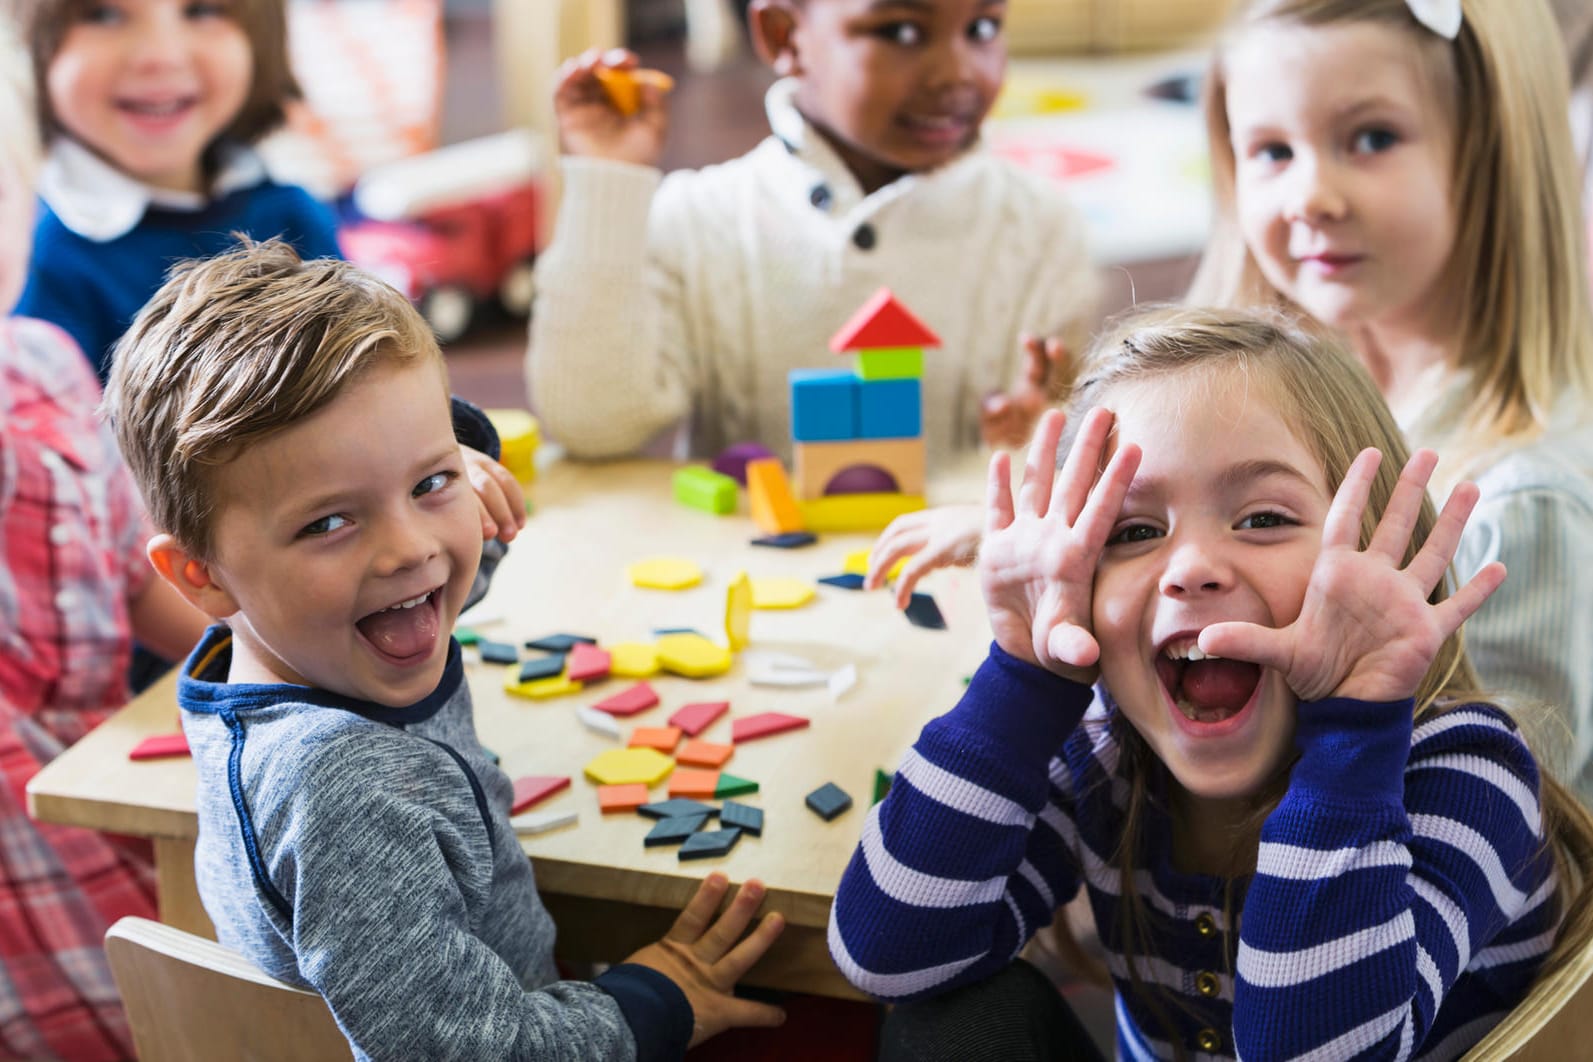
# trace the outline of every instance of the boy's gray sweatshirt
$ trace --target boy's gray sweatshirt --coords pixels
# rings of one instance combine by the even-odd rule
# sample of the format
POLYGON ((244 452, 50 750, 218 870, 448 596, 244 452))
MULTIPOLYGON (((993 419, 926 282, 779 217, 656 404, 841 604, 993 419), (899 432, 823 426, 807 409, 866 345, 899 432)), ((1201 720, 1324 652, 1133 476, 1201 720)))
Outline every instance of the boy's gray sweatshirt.
POLYGON ((319 991, 360 1059, 571 1060, 679 1058, 692 1035, 692 1011, 681 989, 659 972, 634 964, 619 964, 593 982, 560 980, 551 958, 555 929, 536 892, 532 869, 507 819, 512 787, 477 741, 457 642, 437 690, 413 706, 391 709, 303 686, 227 684, 231 633, 213 626, 189 659, 178 687, 184 727, 199 775, 196 874, 200 896, 222 943, 242 953, 275 978, 319 991))

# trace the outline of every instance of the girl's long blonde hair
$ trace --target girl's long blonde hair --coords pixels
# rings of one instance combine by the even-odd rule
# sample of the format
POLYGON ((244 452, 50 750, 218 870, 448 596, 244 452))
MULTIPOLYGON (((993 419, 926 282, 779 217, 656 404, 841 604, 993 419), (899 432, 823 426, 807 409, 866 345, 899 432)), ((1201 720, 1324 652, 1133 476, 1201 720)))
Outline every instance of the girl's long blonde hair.
MULTIPOLYGON (((1253 0, 1239 8, 1224 39, 1230 40, 1260 25, 1322 26, 1350 22, 1382 23, 1409 35, 1415 60, 1452 94, 1444 109, 1455 118, 1452 200, 1457 218, 1456 240, 1444 280, 1460 309, 1455 367, 1472 378, 1470 396, 1445 454, 1452 471, 1474 472, 1476 460, 1535 438, 1545 428, 1558 401, 1593 401, 1593 313, 1590 309, 1580 182, 1569 126, 1569 85, 1557 27, 1544 0, 1463 0, 1463 25, 1455 42, 1448 41, 1416 23, 1405 0, 1253 0)), ((1209 71, 1205 104, 1215 197, 1214 232, 1189 293, 1191 303, 1256 307, 1281 302, 1246 247, 1236 221, 1236 165, 1227 116, 1225 45, 1218 46, 1209 71)))

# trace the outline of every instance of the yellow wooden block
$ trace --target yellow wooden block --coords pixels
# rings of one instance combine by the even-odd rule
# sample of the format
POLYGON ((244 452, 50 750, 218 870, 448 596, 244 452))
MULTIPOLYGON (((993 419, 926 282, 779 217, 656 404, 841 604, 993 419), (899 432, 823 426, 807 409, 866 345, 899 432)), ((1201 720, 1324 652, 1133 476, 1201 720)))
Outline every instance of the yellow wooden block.
MULTIPOLYGON (((851 552, 847 554, 843 566, 843 572, 851 574, 866 575, 869 567, 868 561, 871 550, 865 549, 851 552)), ((895 580, 912 555, 910 554, 899 559, 886 574, 886 580, 891 581, 895 580)))
POLYGON ((816 591, 813 583, 801 579, 784 577, 753 579, 751 587, 753 608, 762 609, 790 609, 800 607, 810 602, 815 597, 816 591))
POLYGON ((897 516, 925 508, 925 498, 920 495, 886 494, 840 494, 799 503, 807 530, 817 533, 834 533, 881 530, 897 516))
POLYGON ((500 461, 521 483, 529 483, 535 478, 535 456, 540 443, 539 424, 535 417, 525 410, 508 408, 491 408, 484 411, 498 434, 500 442, 500 461))
POLYGON ((640 747, 608 750, 598 755, 585 766, 584 773, 589 780, 599 785, 643 784, 652 787, 669 775, 674 766, 673 759, 652 748, 640 747))
POLYGON ((564 674, 522 682, 518 681, 516 668, 510 667, 505 669, 504 690, 510 694, 535 699, 546 699, 579 692, 583 687, 583 682, 570 679, 564 674))
POLYGON ((703 575, 701 568, 692 561, 679 558, 659 557, 636 562, 628 566, 627 573, 632 583, 638 587, 665 590, 677 590, 689 588, 701 582, 703 575))
POLYGON ((610 675, 633 678, 649 678, 659 673, 660 667, 656 646, 645 643, 619 643, 606 647, 611 659, 610 675))
POLYGON ((728 644, 732 651, 738 651, 749 645, 751 612, 754 607, 754 590, 746 572, 741 570, 733 579, 727 591, 725 626, 728 644))
POLYGON ((661 668, 671 673, 693 678, 711 677, 725 673, 730 669, 733 659, 731 651, 696 633, 681 633, 661 636, 656 643, 661 668))

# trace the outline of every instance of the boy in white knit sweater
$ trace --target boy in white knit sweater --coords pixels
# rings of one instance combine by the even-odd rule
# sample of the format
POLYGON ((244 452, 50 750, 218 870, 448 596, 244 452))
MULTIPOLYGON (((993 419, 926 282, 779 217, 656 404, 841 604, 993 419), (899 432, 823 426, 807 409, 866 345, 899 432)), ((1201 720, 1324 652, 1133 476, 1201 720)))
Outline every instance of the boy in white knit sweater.
POLYGON ((923 417, 931 458, 981 443, 1018 444, 1066 376, 1065 349, 1079 347, 1090 320, 1097 285, 1085 251, 1082 223, 1053 183, 982 150, 978 132, 1002 84, 1006 63, 1000 0, 755 0, 748 14, 756 51, 781 77, 765 100, 773 134, 748 154, 720 165, 662 176, 656 167, 668 118, 665 95, 644 83, 636 113, 623 115, 603 91, 599 71, 636 65, 628 52, 589 53, 565 66, 554 98, 564 150, 564 194, 554 240, 539 262, 528 366, 531 398, 548 431, 578 457, 631 453, 683 420, 688 420, 690 450, 700 456, 751 439, 786 454, 790 438, 788 370, 837 365, 825 341, 879 287, 888 286, 941 336, 944 347, 925 358, 923 417))

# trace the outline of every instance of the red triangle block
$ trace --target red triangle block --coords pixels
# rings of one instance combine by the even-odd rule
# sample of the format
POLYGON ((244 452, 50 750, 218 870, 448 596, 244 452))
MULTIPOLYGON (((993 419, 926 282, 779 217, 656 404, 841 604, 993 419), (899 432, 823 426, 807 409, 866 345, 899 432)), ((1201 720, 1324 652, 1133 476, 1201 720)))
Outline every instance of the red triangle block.
POLYGON ((670 716, 668 721, 670 725, 677 727, 689 736, 695 737, 727 711, 729 707, 729 701, 691 703, 683 707, 670 716))
POLYGON ((733 724, 732 739, 736 744, 788 731, 807 727, 810 722, 807 718, 799 717, 777 712, 767 712, 735 720, 733 724))
POLYGON ((888 288, 882 288, 854 314, 830 340, 829 346, 833 353, 841 354, 851 351, 884 348, 939 347, 941 339, 920 320, 898 302, 888 288))
POLYGON ((566 675, 572 681, 590 682, 605 678, 610 674, 611 658, 609 652, 594 645, 583 643, 576 643, 570 650, 566 658, 566 675))
POLYGON ((148 738, 141 742, 129 752, 129 759, 134 761, 192 755, 184 733, 161 735, 148 738))
POLYGON ((633 686, 592 705, 596 709, 617 716, 629 716, 659 704, 659 697, 647 682, 640 682, 633 686))
POLYGON ((517 779, 513 782, 513 794, 510 813, 515 814, 546 799, 556 793, 570 786, 572 780, 567 776, 530 776, 517 779))

